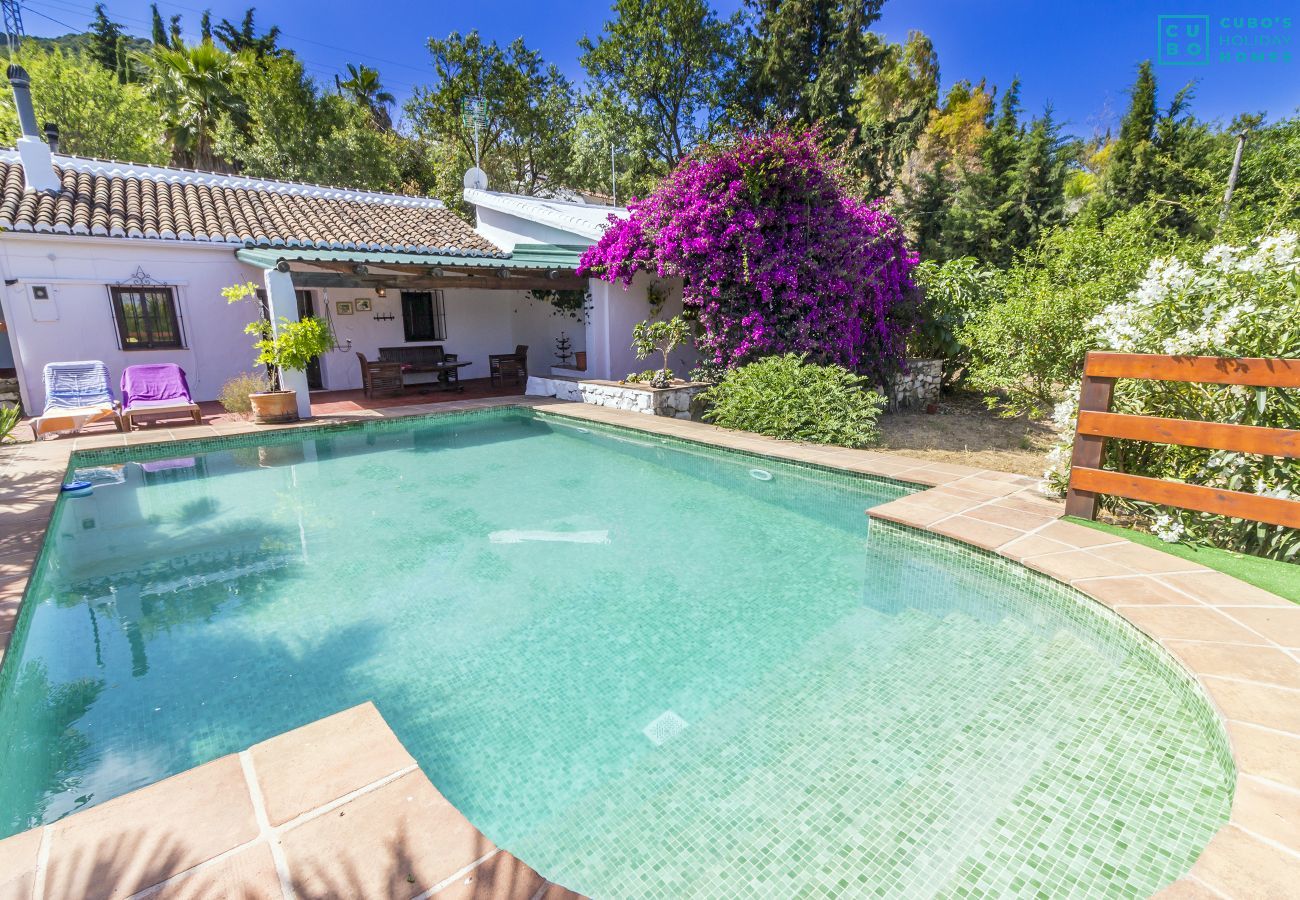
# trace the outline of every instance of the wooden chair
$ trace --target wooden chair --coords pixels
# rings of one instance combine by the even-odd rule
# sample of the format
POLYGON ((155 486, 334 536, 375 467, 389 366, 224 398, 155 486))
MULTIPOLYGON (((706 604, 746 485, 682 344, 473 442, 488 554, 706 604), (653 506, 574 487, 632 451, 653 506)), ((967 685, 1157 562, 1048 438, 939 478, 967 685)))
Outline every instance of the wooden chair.
POLYGON ((489 355, 490 379, 493 386, 503 384, 506 377, 511 377, 517 385, 521 377, 527 379, 527 359, 528 345, 517 345, 514 353, 489 355))
POLYGON ((402 394, 404 390, 401 364, 396 362, 368 361, 363 352, 356 352, 360 364, 363 383, 363 391, 367 398, 386 395, 393 396, 402 394))

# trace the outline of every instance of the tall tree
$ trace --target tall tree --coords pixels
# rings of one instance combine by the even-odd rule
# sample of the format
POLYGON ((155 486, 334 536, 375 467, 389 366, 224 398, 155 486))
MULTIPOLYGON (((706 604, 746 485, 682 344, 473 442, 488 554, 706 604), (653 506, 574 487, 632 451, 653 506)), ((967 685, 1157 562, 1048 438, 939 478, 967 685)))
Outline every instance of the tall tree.
POLYGON ((887 45, 872 35, 868 29, 879 19, 884 0, 745 0, 750 21, 741 104, 747 113, 760 121, 792 120, 798 126, 818 125, 832 142, 854 148, 858 141, 858 123, 853 115, 855 90, 863 76, 876 72, 888 57, 887 45))
POLYGON ((213 29, 211 17, 211 10, 205 9, 201 15, 200 22, 200 41, 213 42, 213 29))
POLYGON ((369 111, 376 127, 382 130, 391 130, 393 125, 389 108, 396 100, 393 94, 383 88, 378 71, 363 65, 347 64, 348 78, 342 81, 336 74, 335 81, 337 91, 349 97, 369 111))
POLYGON ((731 25, 719 19, 704 0, 615 0, 612 17, 594 40, 585 36, 578 42, 591 89, 585 104, 599 131, 616 138, 630 156, 646 162, 635 176, 642 188, 648 180, 672 169, 695 145, 714 136, 733 73, 735 50, 731 25))
POLYGON ((167 28, 158 6, 155 2, 151 7, 151 37, 152 41, 155 46, 163 46, 169 44, 167 28))
POLYGON ((939 60, 931 40, 923 32, 911 31, 905 45, 889 44, 886 49, 886 59, 878 71, 864 74, 856 90, 857 98, 855 112, 861 131, 861 165, 866 193, 873 195, 888 193, 905 161, 915 148, 938 101, 939 60))
POLYGON ((212 30, 217 40, 231 53, 250 51, 256 58, 279 53, 278 40, 281 32, 279 26, 272 26, 265 34, 258 35, 255 23, 255 8, 249 7, 238 26, 225 18, 212 30))
POLYGON ((217 128, 223 117, 242 124, 247 118, 246 105, 236 89, 237 58, 208 42, 203 42, 193 46, 157 47, 143 60, 152 76, 148 86, 150 95, 162 110, 162 119, 172 153, 173 162, 180 165, 209 169, 225 166, 214 150, 217 128))
POLYGON ((118 75, 119 81, 125 81, 128 68, 123 55, 125 38, 121 25, 109 19, 103 2, 94 6, 94 16, 90 25, 87 52, 92 59, 104 68, 118 75))
POLYGON ((1105 192, 1117 208, 1126 208, 1145 200, 1151 187, 1151 171, 1156 157, 1155 134, 1157 120, 1157 104, 1156 83, 1151 61, 1146 59, 1139 67, 1138 76, 1130 92, 1130 104, 1121 124, 1119 136, 1111 153, 1105 176, 1105 192))
MULTIPOLYGON (((532 194, 557 184, 566 169, 574 120, 573 87, 553 64, 548 64, 519 37, 504 49, 493 42, 485 43, 475 30, 465 35, 453 33, 444 40, 430 39, 428 44, 435 73, 433 84, 417 87, 405 110, 416 135, 457 160, 461 172, 474 161, 475 131, 468 119, 469 104, 477 98, 482 103, 478 142, 482 165, 494 187, 532 194)), ((444 198, 457 207, 462 206, 457 183, 455 195, 444 198)))

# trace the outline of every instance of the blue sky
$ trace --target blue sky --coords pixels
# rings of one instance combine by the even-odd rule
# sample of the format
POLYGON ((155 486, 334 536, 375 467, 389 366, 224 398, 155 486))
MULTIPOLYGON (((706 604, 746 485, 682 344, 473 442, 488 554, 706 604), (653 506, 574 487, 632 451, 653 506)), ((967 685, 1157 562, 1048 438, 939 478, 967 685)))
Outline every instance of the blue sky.
MULTIPOLYGON (((913 28, 930 34, 938 50, 944 87, 961 78, 985 79, 1001 88, 1019 74, 1025 106, 1034 112, 1050 101, 1071 134, 1084 135, 1113 124, 1126 105, 1125 91, 1140 59, 1157 57, 1158 15, 1207 15, 1211 47, 1224 38, 1264 41, 1290 51, 1290 61, 1211 61, 1207 66, 1158 66, 1162 98, 1193 77, 1198 83, 1195 110, 1201 116, 1226 121, 1239 111, 1265 111, 1274 119, 1294 112, 1300 104, 1300 62, 1296 61, 1296 37, 1300 32, 1300 6, 1292 0, 1181 0, 1177 2, 1051 2, 1047 0, 891 0, 877 29, 899 41, 913 28), (1261 27, 1266 19, 1275 19, 1271 28, 1261 27)), ((278 24, 314 76, 327 84, 345 62, 364 62, 379 69, 384 82, 402 99, 428 76, 426 38, 475 29, 503 43, 519 35, 577 81, 582 77, 576 41, 584 33, 596 35, 608 13, 610 0, 573 0, 561 4, 524 0, 482 0, 454 3, 398 0, 369 4, 299 0, 264 0, 256 5, 261 25, 278 24)), ((30 0, 24 6, 28 33, 54 36, 90 19, 91 0, 30 0)), ((248 2, 189 0, 159 3, 165 15, 183 13, 187 31, 197 30, 199 10, 210 5, 215 17, 239 18, 248 2)), ((149 3, 144 0, 106 0, 111 15, 136 34, 148 33, 149 3)), ((740 0, 714 0, 719 12, 731 14, 740 0)))

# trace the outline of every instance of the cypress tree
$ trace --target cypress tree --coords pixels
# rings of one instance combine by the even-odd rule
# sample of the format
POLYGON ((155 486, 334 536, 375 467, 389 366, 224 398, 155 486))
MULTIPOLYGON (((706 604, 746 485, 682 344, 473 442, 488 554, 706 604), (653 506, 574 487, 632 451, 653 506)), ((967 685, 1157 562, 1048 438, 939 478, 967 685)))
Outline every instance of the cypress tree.
POLYGON ((1119 137, 1112 152, 1104 177, 1106 194, 1116 208, 1127 208, 1145 200, 1151 190, 1155 151, 1154 139, 1157 121, 1156 83, 1151 63, 1148 59, 1140 65, 1137 79, 1132 89, 1130 105, 1122 121, 1119 137))
POLYGON ((166 26, 156 3, 151 5, 151 15, 152 19, 151 34, 151 40, 155 46, 168 46, 168 38, 166 26))
POLYGON ((94 6, 94 17, 90 25, 87 50, 89 56, 98 64, 122 77, 122 71, 119 58, 122 42, 124 37, 121 25, 110 20, 107 16, 104 4, 100 3, 94 6))

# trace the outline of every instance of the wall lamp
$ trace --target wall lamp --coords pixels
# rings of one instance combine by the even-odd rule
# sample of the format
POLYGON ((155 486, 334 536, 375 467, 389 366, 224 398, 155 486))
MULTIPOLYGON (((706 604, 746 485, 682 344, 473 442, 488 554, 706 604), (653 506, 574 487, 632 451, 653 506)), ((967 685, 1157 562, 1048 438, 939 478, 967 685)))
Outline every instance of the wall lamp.
POLYGON ((376 297, 381 298, 386 297, 386 287, 382 286, 375 286, 374 291, 376 297))

